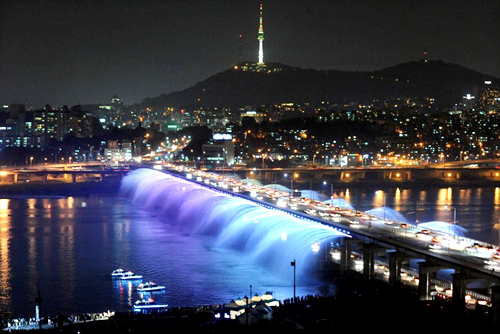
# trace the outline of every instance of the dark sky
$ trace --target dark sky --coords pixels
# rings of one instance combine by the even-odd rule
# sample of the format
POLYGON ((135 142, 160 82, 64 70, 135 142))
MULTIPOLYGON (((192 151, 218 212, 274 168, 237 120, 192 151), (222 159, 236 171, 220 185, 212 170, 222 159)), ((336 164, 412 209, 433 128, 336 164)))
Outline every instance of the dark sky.
MULTIPOLYGON (((115 93, 127 104, 137 103, 148 97, 185 89, 210 76, 231 67, 240 60, 238 34, 242 32, 241 51, 243 60, 257 61, 258 42, 257 38, 259 1, 143 0, 0 0, 0 104, 29 103, 37 107, 49 104, 54 106, 97 103, 107 103, 115 93)), ((337 1, 315 0, 264 0, 264 60, 303 68, 348 70, 376 70, 421 58, 424 49, 428 50, 430 59, 438 59, 460 65, 482 73, 500 77, 500 0, 343 0, 337 1)))

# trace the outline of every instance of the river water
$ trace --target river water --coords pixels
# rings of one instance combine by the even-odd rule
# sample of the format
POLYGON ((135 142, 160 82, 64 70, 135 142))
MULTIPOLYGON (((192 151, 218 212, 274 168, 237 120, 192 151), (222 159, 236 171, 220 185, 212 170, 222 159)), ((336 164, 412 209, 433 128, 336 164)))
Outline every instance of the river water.
MULTIPOLYGON (((287 261, 286 267, 270 268, 250 259, 244 251, 225 248, 215 244, 211 236, 187 232, 168 215, 160 214, 122 196, 96 195, 92 196, 34 198, 25 197, 0 199, 0 312, 17 317, 34 317, 36 295, 40 292, 42 300, 41 315, 72 314, 113 310, 126 310, 141 296, 135 289, 138 282, 122 282, 110 277, 111 271, 119 267, 131 270, 144 276, 143 281, 151 280, 166 287, 165 291, 152 294, 153 299, 174 306, 211 305, 224 303, 251 294, 273 291, 275 297, 282 300, 293 296, 293 269, 287 261)), ((382 189, 378 190, 354 189, 337 189, 338 196, 347 199, 356 209, 364 211, 384 206, 399 211, 409 222, 454 221, 466 229, 466 236, 494 244, 499 242, 500 192, 498 188, 478 188, 382 189)), ((315 277, 297 281, 297 295, 334 293, 336 287, 315 277)))

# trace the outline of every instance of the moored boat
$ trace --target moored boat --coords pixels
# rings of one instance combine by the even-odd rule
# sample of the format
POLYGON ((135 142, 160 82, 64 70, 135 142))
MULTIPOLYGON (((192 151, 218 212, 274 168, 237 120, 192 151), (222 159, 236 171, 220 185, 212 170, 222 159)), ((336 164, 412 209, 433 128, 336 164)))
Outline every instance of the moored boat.
POLYGON ((142 283, 137 286, 137 291, 145 292, 154 291, 164 290, 165 288, 165 286, 161 286, 151 281, 143 283, 142 283))
POLYGON ((137 275, 134 273, 130 271, 128 271, 119 276, 119 279, 124 280, 129 280, 142 279, 143 276, 141 275, 137 275))
POLYGON ((111 274, 112 277, 121 277, 124 273, 128 272, 121 268, 120 268, 113 270, 113 272, 111 274))
POLYGON ((155 303, 153 299, 149 298, 151 299, 145 299, 137 300, 133 306, 132 307, 133 311, 136 313, 149 313, 160 312, 164 312, 168 310, 168 305, 166 304, 159 304, 155 303))

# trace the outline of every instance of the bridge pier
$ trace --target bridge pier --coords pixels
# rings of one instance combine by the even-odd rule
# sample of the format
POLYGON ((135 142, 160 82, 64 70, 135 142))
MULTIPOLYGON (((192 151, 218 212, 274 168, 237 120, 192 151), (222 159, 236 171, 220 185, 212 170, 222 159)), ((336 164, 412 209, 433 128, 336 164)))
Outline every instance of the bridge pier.
POLYGON ((491 314, 491 321, 496 324, 500 323, 500 285, 496 285, 491 287, 491 308, 490 310, 491 314))
POLYGON ((341 255, 340 260, 340 275, 344 275, 349 271, 352 266, 351 251, 352 253, 352 242, 351 238, 342 238, 342 242, 340 251, 341 255))
POLYGON ((401 274, 402 260, 404 256, 401 252, 397 251, 393 251, 395 252, 390 252, 388 253, 389 257, 389 284, 392 285, 399 285, 401 282, 401 274))
POLYGON ((363 253, 363 276, 368 279, 372 279, 374 276, 375 251, 377 247, 372 243, 366 243, 364 244, 363 253))
POLYGON ((431 287, 431 281, 432 277, 438 268, 435 264, 425 261, 419 263, 419 279, 418 292, 419 300, 425 301, 434 299, 431 293, 432 290, 431 287))
POLYGON ((465 310, 465 306, 466 284, 466 274, 459 272, 454 273, 456 274, 452 274, 452 291, 453 289, 452 298, 452 303, 453 307, 457 310, 465 310))
POLYGON ((76 183, 77 176, 76 173, 73 173, 71 174, 72 178, 72 183, 76 183))

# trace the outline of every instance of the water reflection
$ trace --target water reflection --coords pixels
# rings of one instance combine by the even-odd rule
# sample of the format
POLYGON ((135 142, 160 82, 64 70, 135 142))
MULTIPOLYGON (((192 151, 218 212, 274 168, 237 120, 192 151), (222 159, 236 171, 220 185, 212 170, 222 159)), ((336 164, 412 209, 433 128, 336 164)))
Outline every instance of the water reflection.
MULTIPOLYGON (((81 312, 97 312, 131 306, 139 296, 134 282, 111 282, 109 272, 119 266, 127 266, 168 287, 164 294, 153 295, 154 300, 164 298, 169 305, 178 306, 197 304, 223 303, 237 297, 250 284, 259 289, 272 285, 280 298, 289 298, 292 291, 287 273, 285 279, 269 283, 270 274, 261 267, 253 266, 248 259, 207 246, 204 239, 183 234, 182 227, 163 223, 149 212, 142 212, 123 199, 96 196, 83 198, 79 197, 42 199, 0 199, 0 310, 19 316, 30 316, 34 311, 33 299, 40 289, 46 314, 81 312)), ((411 222, 417 219, 422 223, 436 221, 452 222, 455 214, 459 225, 467 230, 466 237, 493 243, 500 242, 500 188, 455 188, 407 189, 403 188, 365 189, 349 187, 345 189, 335 189, 334 201, 364 211, 386 207, 386 213, 395 210, 411 222), (445 210, 445 204, 457 210, 445 210)), ((280 239, 279 248, 282 243, 281 229, 277 235, 280 239)), ((261 224, 253 224, 247 228, 258 228, 261 224)), ((285 270, 291 270, 288 261, 285 270)))
POLYGON ((142 283, 142 279, 134 280, 122 280, 118 278, 112 278, 114 290, 115 289, 116 305, 120 305, 121 310, 127 310, 132 307, 135 301, 143 299, 152 299, 158 302, 168 304, 168 301, 165 297, 165 291, 163 290, 151 292, 141 292, 137 291, 138 285, 142 283))
POLYGON ((375 195, 373 198, 371 206, 375 208, 380 207, 385 207, 386 205, 386 198, 385 194, 383 190, 377 190, 376 192, 375 190, 375 195))
POLYGON ((401 202, 401 191, 399 187, 395 189, 397 190, 396 191, 394 197, 394 207, 397 211, 399 206, 401 202))
MULTIPOLYGON (((134 285, 133 281, 127 281, 121 280, 117 278, 113 278, 113 284, 116 291, 117 291, 116 295, 118 299, 117 302, 118 305, 125 305, 132 306, 133 304, 133 297, 135 288, 134 285)), ((134 284, 137 285, 138 283, 134 284)))
POLYGON ((11 237, 11 225, 9 205, 10 200, 6 199, 0 199, 0 273, 0 310, 11 310, 11 290, 12 288, 10 284, 11 260, 9 245, 11 237))
POLYGON ((393 209, 399 212, 404 216, 406 221, 415 224, 436 221, 455 222, 467 230, 467 237, 495 244, 500 242, 500 234, 495 226, 500 223, 500 187, 479 187, 475 188, 453 187, 449 187, 421 189, 410 188, 390 187, 376 190, 372 188, 338 188, 334 189, 335 196, 332 204, 362 211, 366 211, 384 207, 393 209), (455 209, 446 211, 446 207, 455 209))

